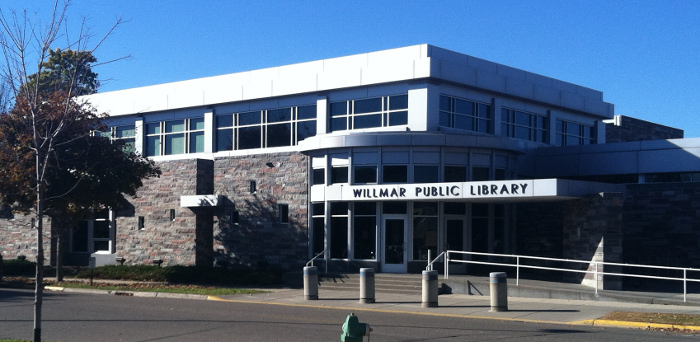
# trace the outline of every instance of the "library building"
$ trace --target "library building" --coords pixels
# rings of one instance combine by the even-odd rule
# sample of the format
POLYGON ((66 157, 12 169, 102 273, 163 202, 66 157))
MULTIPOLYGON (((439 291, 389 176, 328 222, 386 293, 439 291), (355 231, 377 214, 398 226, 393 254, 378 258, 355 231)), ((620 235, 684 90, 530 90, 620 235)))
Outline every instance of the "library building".
MULTIPOLYGON (((154 160, 163 173, 160 178, 148 179, 128 205, 98 213, 62 238, 65 264, 86 265, 91 255, 101 263, 149 264, 158 259, 165 265, 240 265, 300 270, 315 255, 336 272, 355 272, 366 266, 385 273, 415 273, 425 269, 429 259, 446 250, 700 268, 700 139, 685 139, 681 130, 614 113, 614 105, 604 101, 603 92, 430 45, 406 47, 198 79, 94 94, 84 98, 106 115, 111 138, 127 140, 135 151, 154 160)), ((4 212, 0 220, 0 252, 6 258, 35 257, 34 235, 20 215, 4 212)), ((55 236, 45 236, 46 249, 55 251, 55 236)), ((466 264, 450 265, 450 272, 469 272, 466 264)))

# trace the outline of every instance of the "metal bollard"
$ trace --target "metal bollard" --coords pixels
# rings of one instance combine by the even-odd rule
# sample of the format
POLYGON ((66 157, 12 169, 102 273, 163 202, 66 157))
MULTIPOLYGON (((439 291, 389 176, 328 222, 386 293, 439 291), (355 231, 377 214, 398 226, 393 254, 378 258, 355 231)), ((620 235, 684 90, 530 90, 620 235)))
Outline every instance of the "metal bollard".
POLYGON ((360 268, 360 303, 375 303, 375 276, 373 268, 360 268))
POLYGON ((434 270, 428 271, 427 270, 422 272, 422 302, 421 307, 438 307, 438 272, 434 270))
POLYGON ((303 270, 304 295, 305 300, 318 300, 318 271, 316 266, 306 266, 303 270))
POLYGON ((490 275, 490 296, 491 312, 508 311, 507 294, 507 276, 505 272, 491 272, 490 275))

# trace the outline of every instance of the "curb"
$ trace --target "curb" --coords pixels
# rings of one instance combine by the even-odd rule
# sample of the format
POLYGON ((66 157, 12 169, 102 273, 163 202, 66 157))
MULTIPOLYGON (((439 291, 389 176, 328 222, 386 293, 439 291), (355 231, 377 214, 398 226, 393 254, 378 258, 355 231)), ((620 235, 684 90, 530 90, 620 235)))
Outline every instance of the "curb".
POLYGON ((671 324, 652 323, 638 322, 616 321, 610 320, 593 320, 589 323, 593 326, 606 327, 635 328, 635 329, 654 330, 683 331, 695 333, 700 333, 700 326, 677 325, 671 324))

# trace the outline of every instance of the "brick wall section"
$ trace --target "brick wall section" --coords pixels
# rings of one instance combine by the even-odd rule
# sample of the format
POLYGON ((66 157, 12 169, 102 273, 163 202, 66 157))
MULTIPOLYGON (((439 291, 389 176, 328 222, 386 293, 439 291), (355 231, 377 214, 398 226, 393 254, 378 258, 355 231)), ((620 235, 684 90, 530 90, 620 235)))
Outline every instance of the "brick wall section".
MULTIPOLYGON (((563 258, 568 259, 591 261, 622 262, 623 247, 622 243, 623 235, 623 198, 621 193, 604 193, 593 195, 577 200, 565 202, 564 206, 563 227, 563 258), (598 248, 603 240, 602 250, 598 248)), ((603 281, 602 288, 609 289, 621 289, 621 278, 607 276, 603 281)), ((580 283, 585 278, 591 280, 595 279, 593 274, 569 274, 568 278, 580 283)), ((606 272, 617 272, 616 268, 610 266, 602 269, 606 272)), ((580 269, 594 270, 594 266, 590 263, 587 268, 583 263, 580 269)))
POLYGON ((517 218, 516 240, 517 246, 516 254, 557 258, 561 258, 563 254, 562 247, 562 221, 561 217, 563 208, 562 202, 554 202, 550 203, 519 203, 516 208, 517 218))
POLYGON ((651 140, 676 139, 681 139, 685 135, 683 130, 654 123, 626 116, 619 116, 620 126, 610 123, 606 124, 606 143, 651 140))
POLYGON ((162 172, 161 177, 145 180, 143 187, 138 190, 137 198, 129 199, 134 208, 126 208, 117 213, 116 246, 116 256, 124 257, 129 264, 150 264, 153 259, 164 259, 164 265, 193 265, 195 261, 195 247, 196 215, 192 210, 180 207, 180 195, 195 195, 197 191, 199 161, 195 159, 184 160, 168 161, 156 163, 162 172), (143 216, 145 220, 144 229, 138 230, 138 216, 143 216), (176 220, 170 221, 169 209, 176 209, 176 220))
POLYGON ((281 153, 277 154, 265 154, 217 159, 215 163, 215 192, 228 198, 226 207, 219 213, 214 233, 215 255, 218 263, 238 264, 254 266, 273 265, 287 269, 300 269, 307 258, 308 233, 308 182, 308 157, 298 153, 281 153), (278 205, 282 203, 289 205, 289 224, 278 223, 278 205), (232 223, 230 216, 233 211, 238 212, 238 223, 232 223), (253 179, 256 183, 257 192, 250 194, 250 183, 253 179))
POLYGON ((700 183, 659 183, 649 184, 628 185, 626 194, 624 219, 625 227, 624 260, 628 263, 636 263, 668 266, 700 268, 700 233, 700 183))
MULTIPOLYGON (((20 256, 24 256, 31 261, 36 261, 37 251, 37 235, 36 230, 31 227, 31 221, 33 214, 27 215, 16 213, 12 213, 9 208, 2 208, 0 211, 0 252, 5 260, 11 259, 15 259, 20 256)), ((43 241, 45 257, 45 263, 49 265, 50 259, 50 221, 45 218, 43 227, 44 231, 44 236, 43 241)))
MULTIPOLYGON (((603 261, 620 262, 622 250, 622 213, 623 203, 621 195, 607 193, 602 195, 598 194, 571 201, 548 203, 529 203, 517 204, 517 254, 589 261, 594 259, 603 261), (603 237, 605 241, 603 250, 596 250, 603 237)), ((563 273, 562 278, 577 283, 583 282, 583 274, 563 273)), ((606 288, 620 288, 620 280, 610 277, 606 279, 606 288)), ((544 276, 551 278, 553 273, 527 270, 523 273, 532 276, 544 276)), ((550 267, 575 266, 575 264, 563 265, 554 262, 542 261, 538 265, 550 267)), ((587 266, 582 263, 578 269, 585 270, 587 266)))

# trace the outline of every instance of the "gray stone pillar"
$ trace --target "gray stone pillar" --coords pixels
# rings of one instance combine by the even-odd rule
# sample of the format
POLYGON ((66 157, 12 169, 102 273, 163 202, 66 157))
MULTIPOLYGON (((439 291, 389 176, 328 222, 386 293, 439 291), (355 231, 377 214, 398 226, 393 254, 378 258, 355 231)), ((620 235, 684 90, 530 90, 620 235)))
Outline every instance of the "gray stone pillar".
POLYGON ((360 268, 360 303, 375 303, 375 276, 373 268, 360 268))
POLYGON ((429 271, 422 271, 422 307, 438 307, 438 272, 434 270, 429 271))
POLYGON ((491 310, 489 310, 493 312, 502 311, 508 311, 507 294, 507 276, 505 272, 491 272, 490 275, 490 298, 491 310))
POLYGON ((304 292, 304 296, 305 300, 318 300, 318 271, 316 266, 308 266, 303 269, 304 292))

